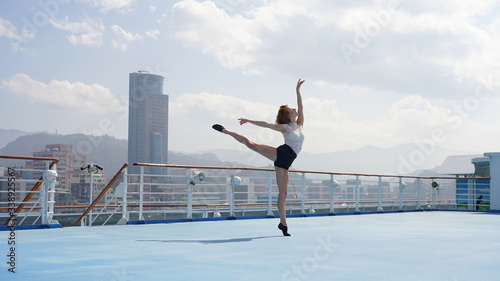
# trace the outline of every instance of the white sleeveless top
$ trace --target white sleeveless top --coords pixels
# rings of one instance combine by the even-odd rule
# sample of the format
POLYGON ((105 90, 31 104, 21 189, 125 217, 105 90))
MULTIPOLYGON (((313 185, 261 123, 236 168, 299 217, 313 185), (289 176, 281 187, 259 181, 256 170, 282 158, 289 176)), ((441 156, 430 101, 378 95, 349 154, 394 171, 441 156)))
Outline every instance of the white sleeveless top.
POLYGON ((285 143, 286 144, 292 148, 294 152, 298 155, 301 150, 304 139, 304 136, 302 130, 302 126, 297 123, 293 122, 295 123, 291 123, 283 124, 285 131, 283 134, 285 143))

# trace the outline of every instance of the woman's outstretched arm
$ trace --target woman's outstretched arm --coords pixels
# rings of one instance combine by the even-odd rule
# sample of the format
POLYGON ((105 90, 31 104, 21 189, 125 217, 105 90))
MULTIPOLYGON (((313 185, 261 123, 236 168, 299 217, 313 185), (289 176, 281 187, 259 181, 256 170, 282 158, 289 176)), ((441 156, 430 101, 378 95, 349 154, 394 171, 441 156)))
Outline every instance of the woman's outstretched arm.
POLYGON ((304 118, 303 109, 302 99, 300 91, 301 85, 306 81, 304 80, 299 79, 297 83, 296 89, 297 99, 297 107, 298 105, 297 111, 298 115, 297 122, 303 126, 304 122, 304 118))
POLYGON ((250 123, 254 125, 266 128, 269 128, 280 132, 284 132, 285 130, 282 124, 276 124, 268 123, 264 121, 260 121, 252 120, 244 118, 239 118, 238 120, 240 121, 240 125, 242 125, 246 123, 250 123))

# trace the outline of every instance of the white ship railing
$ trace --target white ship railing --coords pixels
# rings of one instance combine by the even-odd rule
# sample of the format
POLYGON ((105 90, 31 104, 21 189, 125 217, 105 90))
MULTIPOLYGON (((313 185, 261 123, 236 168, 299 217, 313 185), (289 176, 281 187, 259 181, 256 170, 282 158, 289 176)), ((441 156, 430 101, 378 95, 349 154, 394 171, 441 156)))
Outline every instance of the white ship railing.
POLYGON ((55 186, 57 179, 56 164, 59 160, 55 158, 16 156, 0 155, 1 159, 9 159, 15 161, 41 161, 45 162, 45 170, 35 169, 19 168, 15 165, 6 167, 0 167, 1 176, 0 181, 1 186, 0 191, 0 216, 4 221, 3 225, 9 227, 13 227, 27 223, 31 223, 31 225, 40 225, 44 227, 51 227, 51 225, 58 225, 58 222, 53 220, 55 197, 55 186), (40 174, 39 179, 25 179, 26 175, 37 173, 40 174))
MULTIPOLYGON (((122 218, 131 218, 135 221, 182 219, 190 220, 200 218, 222 217, 233 218, 244 216, 265 216, 272 217, 277 215, 276 199, 278 192, 273 169, 241 167, 225 167, 134 163, 135 173, 126 173, 127 185, 123 199, 128 207, 122 214, 122 218)), ((391 175, 363 174, 290 170, 290 178, 287 201, 287 214, 299 216, 326 214, 399 211, 422 210, 489 210, 489 178, 424 177, 391 175), (463 191, 463 184, 457 184, 457 179, 467 183, 467 190, 463 191), (481 202, 476 201, 479 195, 483 195, 481 202)))
MULTIPOLYGON (((0 217, 2 224, 29 225, 29 224, 47 226, 56 220, 63 221, 67 225, 97 225, 123 223, 145 223, 157 221, 186 221, 202 219, 231 219, 247 217, 277 217, 278 213, 276 204, 278 192, 273 168, 229 167, 136 163, 131 166, 124 164, 107 186, 90 204, 73 206, 58 206, 54 199, 54 190, 48 184, 46 189, 38 190, 37 186, 45 186, 42 179, 36 180, 21 179, 18 175, 16 181, 35 186, 29 190, 16 190, 15 213, 9 214, 7 185, 9 180, 8 167, 4 167, 4 177, 0 179, 1 186, 0 195, 0 217), (92 223, 86 222, 91 214, 92 223)), ((290 176, 287 200, 287 216, 335 215, 352 213, 391 212, 434 210, 488 211, 490 207, 490 177, 429 177, 290 170, 290 176)), ((47 170, 53 169, 57 159, 43 159, 47 164, 47 170)), ((20 173, 22 169, 17 168, 16 173, 20 173)))

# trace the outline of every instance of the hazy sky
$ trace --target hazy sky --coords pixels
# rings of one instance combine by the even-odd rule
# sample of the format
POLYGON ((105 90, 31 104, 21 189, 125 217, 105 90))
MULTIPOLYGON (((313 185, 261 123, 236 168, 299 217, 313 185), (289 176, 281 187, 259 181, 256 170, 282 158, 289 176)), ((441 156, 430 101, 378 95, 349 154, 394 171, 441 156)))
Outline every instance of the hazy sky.
POLYGON ((108 134, 123 139, 127 137, 128 73, 144 70, 165 76, 164 91, 170 98, 169 150, 191 152, 220 148, 236 149, 240 147, 235 141, 212 130, 210 125, 217 123, 246 134, 254 140, 277 146, 283 141, 279 133, 246 125, 240 127, 236 118, 241 117, 272 122, 281 103, 296 107, 295 86, 299 78, 307 80, 302 88, 305 118, 304 131, 306 135, 303 151, 315 153, 355 149, 368 145, 389 147, 404 143, 422 142, 465 151, 500 151, 500 5, 498 1, 461 0, 397 1, 312 1, 270 0, 266 1, 234 0, 207 1, 121 0, 38 0, 36 1, 0 1, 0 93, 1 99, 0 128, 65 134, 74 133, 108 134))

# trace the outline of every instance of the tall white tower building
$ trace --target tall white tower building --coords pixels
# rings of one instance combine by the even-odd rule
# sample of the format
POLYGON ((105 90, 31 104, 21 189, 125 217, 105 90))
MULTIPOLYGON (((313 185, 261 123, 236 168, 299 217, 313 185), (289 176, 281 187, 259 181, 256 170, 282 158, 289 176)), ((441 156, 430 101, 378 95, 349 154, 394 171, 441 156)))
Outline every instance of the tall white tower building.
POLYGON ((129 119, 128 142, 128 163, 131 165, 136 162, 143 163, 159 163, 166 164, 168 153, 168 95, 163 94, 163 85, 164 77, 142 71, 129 74, 129 119))

